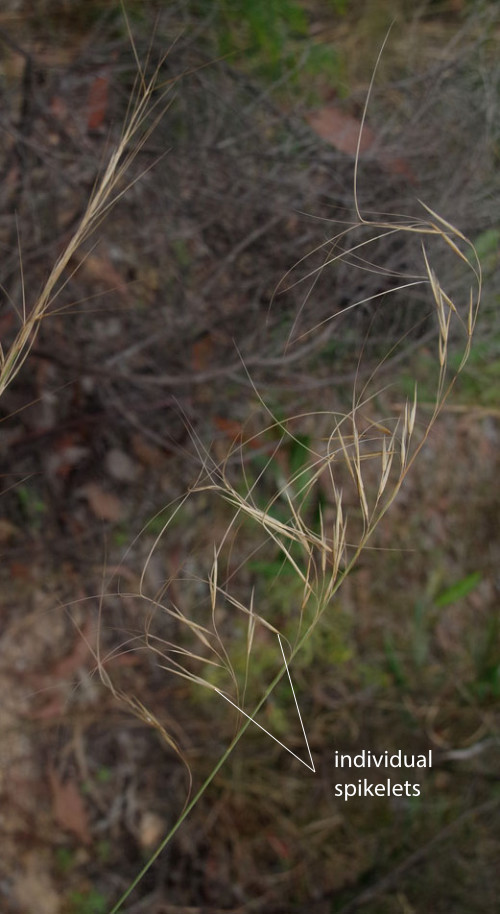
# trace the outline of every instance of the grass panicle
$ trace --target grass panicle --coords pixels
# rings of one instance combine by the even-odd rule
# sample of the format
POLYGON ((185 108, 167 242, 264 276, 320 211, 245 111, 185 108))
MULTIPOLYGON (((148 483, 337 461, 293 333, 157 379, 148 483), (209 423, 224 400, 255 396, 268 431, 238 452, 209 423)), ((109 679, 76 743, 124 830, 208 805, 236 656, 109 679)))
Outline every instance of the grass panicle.
MULTIPOLYGON (((175 616, 183 630, 202 643, 202 653, 184 645, 146 638, 147 647, 160 655, 163 668, 230 700, 240 712, 239 727, 233 741, 144 869, 112 910, 115 914, 162 849, 169 843, 189 811, 208 786, 287 670, 284 663, 270 683, 260 682, 260 696, 252 709, 244 709, 252 672, 259 676, 259 647, 255 634, 260 626, 289 644, 288 664, 292 664, 322 618, 333 611, 332 600, 399 493, 408 472, 427 439, 466 360, 474 330, 481 291, 480 265, 471 267, 461 247, 470 245, 461 233, 432 213, 433 221, 407 220, 389 230, 440 238, 472 272, 475 285, 464 308, 453 302, 443 289, 424 245, 422 251, 427 283, 435 313, 437 378, 435 400, 430 418, 419 416, 417 383, 412 397, 390 417, 372 415, 379 389, 369 392, 366 385, 355 397, 350 413, 330 415, 331 426, 323 449, 310 445, 306 462, 280 486, 264 508, 257 497, 272 469, 272 455, 253 481, 247 477, 246 464, 257 443, 274 434, 279 439, 279 447, 294 440, 293 423, 306 416, 292 417, 285 423, 276 417, 259 432, 235 443, 222 465, 205 455, 205 476, 188 493, 189 500, 203 494, 230 507, 231 519, 213 550, 214 558, 205 581, 208 596, 206 625, 201 627, 168 603, 157 603, 158 610, 175 616), (225 548, 234 549, 248 522, 262 535, 258 546, 246 557, 249 562, 256 549, 272 554, 276 549, 302 589, 301 604, 284 611, 288 621, 280 629, 256 604, 254 589, 246 603, 222 577, 221 560, 225 548), (307 507, 328 479, 333 519, 328 527, 321 512, 318 525, 311 526, 307 507), (233 660, 236 622, 242 616, 246 621, 242 668, 233 660), (464 354, 457 371, 449 369, 449 346, 461 338, 464 354), (220 605, 233 614, 235 623, 222 629, 217 622, 220 605), (225 686, 215 685, 207 673, 211 668, 226 674, 225 686), (346 507, 346 494, 349 488, 356 493, 358 508, 346 507), (234 457, 239 463, 245 488, 234 482, 234 457), (287 507, 276 515, 277 505, 287 507)), ((141 581, 140 599, 151 601, 144 589, 147 567, 168 528, 168 522, 149 553, 141 581)), ((388 224, 372 222, 375 241, 388 224)), ((309 414, 324 428, 327 413, 309 414)), ((334 614, 328 624, 335 625, 334 614)))

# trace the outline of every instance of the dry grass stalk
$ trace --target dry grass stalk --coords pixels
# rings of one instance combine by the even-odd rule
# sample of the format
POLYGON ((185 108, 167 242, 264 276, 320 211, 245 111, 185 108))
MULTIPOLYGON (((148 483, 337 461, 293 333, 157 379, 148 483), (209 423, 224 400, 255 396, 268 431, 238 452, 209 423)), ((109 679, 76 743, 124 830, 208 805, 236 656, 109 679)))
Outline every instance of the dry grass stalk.
POLYGON ((172 81, 162 85, 160 80, 162 60, 148 80, 140 67, 129 105, 129 109, 119 141, 92 193, 83 216, 73 235, 53 266, 39 296, 31 307, 26 298, 23 277, 21 246, 19 241, 22 300, 20 309, 15 303, 11 302, 19 320, 19 329, 7 352, 0 346, 0 397, 22 368, 34 344, 41 322, 50 312, 54 303, 71 277, 65 275, 72 260, 89 238, 93 235, 112 208, 139 178, 127 180, 127 176, 136 157, 164 115, 168 104, 167 97, 172 88, 172 81))

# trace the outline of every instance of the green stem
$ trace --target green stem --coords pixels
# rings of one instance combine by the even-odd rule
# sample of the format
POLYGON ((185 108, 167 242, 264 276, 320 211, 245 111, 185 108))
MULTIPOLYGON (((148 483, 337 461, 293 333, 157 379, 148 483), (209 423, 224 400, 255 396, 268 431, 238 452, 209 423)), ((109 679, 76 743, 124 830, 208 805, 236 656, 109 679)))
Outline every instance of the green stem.
MULTIPOLYGON (((251 716, 247 718, 226 750, 166 836, 109 913, 116 914, 133 891, 174 836, 187 817, 203 795, 244 734, 251 723, 285 673, 287 668, 284 663, 266 690, 251 716)), ((324 608, 339 588, 344 578, 354 566, 372 530, 365 534, 362 542, 349 562, 344 574, 340 576, 329 591, 324 608)), ((291 662, 311 634, 312 625, 294 645, 288 662, 291 662)))
POLYGON ((157 848, 109 913, 114 914, 119 911, 124 903, 174 836, 184 821, 196 805, 211 783, 220 769, 226 761, 256 715, 283 676, 286 671, 285 665, 283 665, 265 692, 251 716, 247 718, 230 744, 199 789, 185 808, 183 812, 157 848))

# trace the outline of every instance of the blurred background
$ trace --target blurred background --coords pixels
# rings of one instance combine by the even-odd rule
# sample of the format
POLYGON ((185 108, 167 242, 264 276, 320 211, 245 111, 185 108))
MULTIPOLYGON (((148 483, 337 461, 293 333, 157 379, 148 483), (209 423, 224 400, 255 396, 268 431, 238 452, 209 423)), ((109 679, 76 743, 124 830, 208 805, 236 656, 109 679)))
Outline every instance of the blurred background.
MULTIPOLYGON (((435 326, 426 285, 398 289, 423 274, 420 239, 381 232, 365 255, 335 256, 345 242, 334 238, 357 219, 354 189, 362 216, 423 217, 420 199, 474 241, 484 276, 482 303, 470 357, 400 494, 293 666, 293 677, 316 768, 315 775, 255 727, 250 727, 199 803, 122 908, 130 914, 265 912, 448 914, 498 911, 500 627, 499 612, 500 225, 499 10, 496 2, 377 0, 128 0, 124 10, 113 0, 4 0, 0 14, 0 339, 5 352, 51 270, 85 212, 90 195, 122 131, 138 81, 137 59, 168 91, 166 106, 155 89, 148 133, 119 189, 120 199, 66 269, 24 366, 0 400, 1 517, 0 762, 1 819, 0 908, 6 914, 106 914, 157 846, 233 738, 238 716, 213 693, 164 669, 177 623, 164 604, 202 624, 214 543, 225 539, 232 513, 203 490, 183 504, 182 493, 221 463, 236 489, 255 491, 255 505, 265 508, 328 436, 332 416, 346 411, 377 369, 376 392, 365 413, 401 410, 418 380, 421 436, 432 413, 435 326), (420 797, 339 800, 333 786, 349 776, 334 769, 334 752, 362 751, 433 752, 434 768, 418 773, 420 797), (364 107, 380 49, 386 37, 359 143, 364 107)), ((235 596, 284 630, 300 604, 301 582, 243 521, 228 538, 225 572, 235 596)), ((258 719, 301 758, 306 751, 290 690, 281 682, 258 719)), ((281 665, 273 635, 259 628, 247 689, 250 708, 281 665)), ((432 262, 448 295, 467 302, 465 274, 443 244, 432 262)), ((244 661, 241 626, 224 604, 216 621, 235 656, 244 661)), ((323 480, 305 509, 312 527, 335 510, 331 491, 323 480)), ((223 688, 202 650, 202 676, 223 688)), ((347 507, 356 522, 360 504, 347 495, 347 507)), ((287 517, 277 498, 276 519, 287 517)))

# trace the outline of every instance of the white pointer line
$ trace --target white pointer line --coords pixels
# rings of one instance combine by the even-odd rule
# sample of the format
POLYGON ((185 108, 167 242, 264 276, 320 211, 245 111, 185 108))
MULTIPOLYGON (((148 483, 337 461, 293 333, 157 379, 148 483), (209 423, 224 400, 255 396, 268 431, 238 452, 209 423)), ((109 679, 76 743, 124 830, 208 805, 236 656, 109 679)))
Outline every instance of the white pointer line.
POLYGON ((277 636, 279 641, 287 673, 302 729, 310 760, 310 764, 302 759, 297 755, 288 747, 262 726, 252 717, 245 712, 222 692, 217 688, 214 690, 222 697, 259 728, 299 761, 315 774, 315 769, 307 737, 291 678, 279 633, 277 636))
MULTIPOLYGON (((295 703, 305 742, 308 752, 311 764, 306 766, 309 768, 315 773, 315 768, 306 733, 296 696, 287 662, 283 648, 280 636, 281 635, 277 634, 283 658, 295 703)), ((308 763, 302 762, 306 764, 308 763)))

